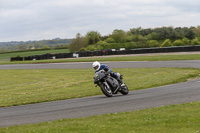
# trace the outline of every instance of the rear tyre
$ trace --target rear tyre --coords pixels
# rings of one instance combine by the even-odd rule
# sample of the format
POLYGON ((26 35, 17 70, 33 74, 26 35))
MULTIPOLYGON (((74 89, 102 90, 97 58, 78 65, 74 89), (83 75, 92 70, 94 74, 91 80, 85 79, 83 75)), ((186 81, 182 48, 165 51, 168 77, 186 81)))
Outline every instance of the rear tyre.
POLYGON ((105 94, 103 95, 106 95, 108 97, 112 97, 113 94, 111 89, 108 84, 108 86, 107 86, 103 84, 100 84, 101 91, 105 94))
POLYGON ((127 95, 129 92, 127 85, 125 83, 125 86, 121 87, 120 93, 124 95, 127 95))

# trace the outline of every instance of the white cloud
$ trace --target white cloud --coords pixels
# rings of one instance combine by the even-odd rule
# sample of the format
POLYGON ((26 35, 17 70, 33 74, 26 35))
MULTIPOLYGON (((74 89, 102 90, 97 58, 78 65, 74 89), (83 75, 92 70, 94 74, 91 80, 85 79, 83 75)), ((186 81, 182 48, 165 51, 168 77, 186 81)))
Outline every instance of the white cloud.
POLYGON ((198 26, 200 19, 200 1, 196 0, 191 0, 189 1, 183 0, 136 0, 69 0, 9 0, 0 0, 0 41, 29 40, 51 39, 56 37, 65 38, 70 38, 74 37, 78 33, 85 34, 91 30, 99 31, 103 35, 109 34, 115 29, 122 29, 126 30, 140 26, 144 28, 154 27, 169 26, 198 26))

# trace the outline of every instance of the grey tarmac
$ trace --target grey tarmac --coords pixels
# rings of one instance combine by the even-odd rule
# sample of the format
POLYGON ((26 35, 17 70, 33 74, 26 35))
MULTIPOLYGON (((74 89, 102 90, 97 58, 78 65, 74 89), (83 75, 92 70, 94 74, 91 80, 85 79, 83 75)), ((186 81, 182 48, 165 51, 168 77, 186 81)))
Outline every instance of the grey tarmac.
MULTIPOLYGON (((183 60, 179 61, 132 61, 110 62, 101 62, 102 64, 104 63, 111 67, 112 68, 146 68, 171 67, 177 67, 181 68, 186 67, 196 68, 200 68, 200 60, 183 60)), ((92 69, 92 63, 90 62, 81 62, 77 63, 55 63, 37 64, 22 64, 4 65, 0 65, 0 69, 92 69)))

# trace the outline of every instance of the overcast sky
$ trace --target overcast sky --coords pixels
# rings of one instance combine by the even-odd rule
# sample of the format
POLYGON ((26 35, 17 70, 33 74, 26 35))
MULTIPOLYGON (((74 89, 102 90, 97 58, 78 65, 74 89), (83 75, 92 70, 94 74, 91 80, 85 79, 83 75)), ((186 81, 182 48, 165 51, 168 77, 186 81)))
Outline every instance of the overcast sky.
POLYGON ((115 29, 121 29, 127 31, 133 28, 141 27, 144 28, 153 28, 165 26, 184 27, 196 26, 200 25, 200 0, 0 0, 0 42, 11 41, 21 41, 36 40, 51 39, 59 37, 60 38, 74 38, 78 32, 82 34, 80 35, 85 35, 89 31, 98 31, 102 35, 107 35, 111 33, 115 29))

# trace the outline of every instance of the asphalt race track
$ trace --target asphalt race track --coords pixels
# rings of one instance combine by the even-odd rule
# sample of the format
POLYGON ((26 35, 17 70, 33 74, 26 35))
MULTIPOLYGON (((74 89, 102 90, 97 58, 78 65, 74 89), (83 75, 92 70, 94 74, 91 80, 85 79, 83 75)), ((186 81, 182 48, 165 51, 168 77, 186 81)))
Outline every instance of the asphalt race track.
MULTIPOLYGON (((150 67, 148 68, 163 67, 187 67, 196 68, 200 68, 200 60, 186 60, 182 61, 139 61, 121 62, 100 62, 102 63, 106 63, 109 67, 114 68, 145 68, 150 67)), ((80 68, 86 69, 88 68, 93 69, 92 67, 92 63, 90 62, 83 62, 81 63, 60 63, 42 64, 23 64, 5 65, 0 65, 0 69, 82 69, 80 68)))
MULTIPOLYGON (((48 102, 36 104, 32 104, 19 106, 8 107, 4 108, 0 108, 0 127, 29 123, 35 123, 39 122, 55 120, 59 119, 68 118, 82 117, 103 114, 109 113, 113 113, 137 110, 148 108, 174 104, 186 103, 196 101, 200 101, 200 79, 191 81, 159 87, 142 90, 134 91, 130 91, 127 96, 117 95, 111 98, 108 98, 104 95, 73 99, 67 100, 48 102)), ((194 60, 190 61, 169 61, 137 62, 104 62, 112 68, 138 68, 151 67, 149 68, 158 67, 185 67, 200 68, 200 60, 194 60)), ((91 63, 57 63, 53 64, 37 64, 15 65, 0 65, 0 69, 70 69, 91 68, 91 63)))

